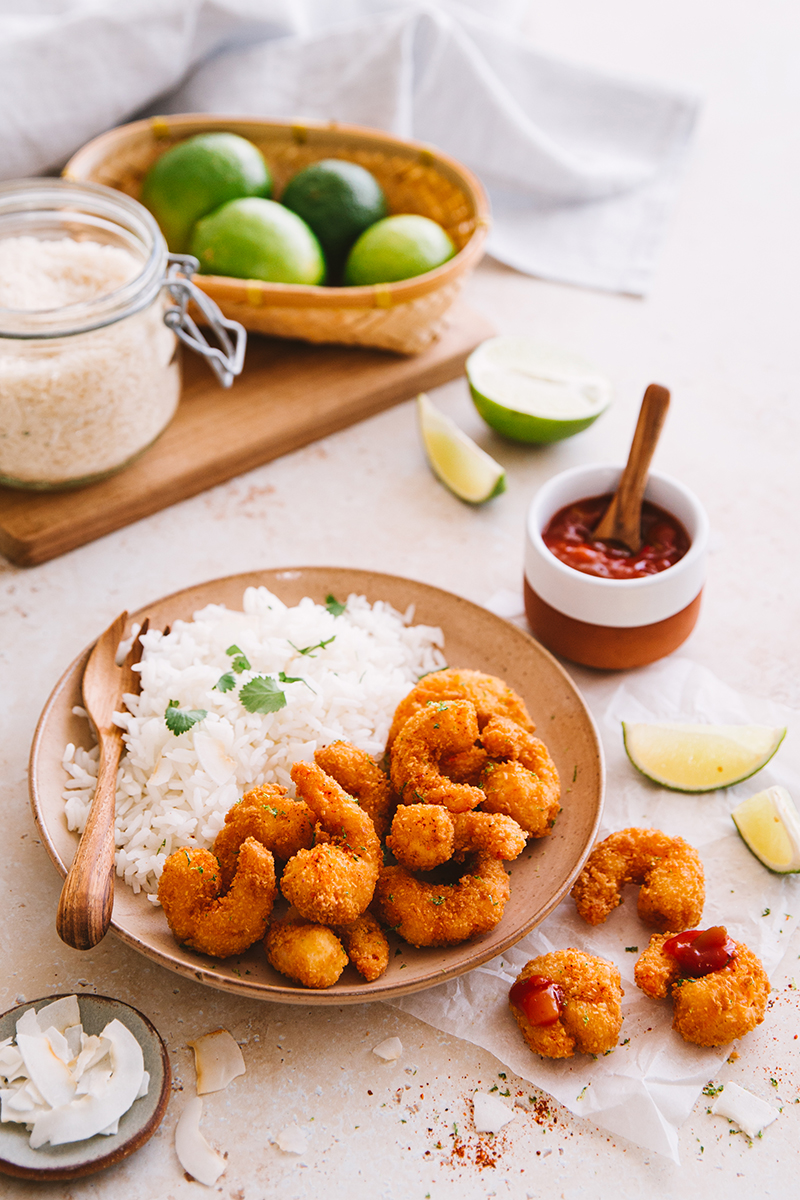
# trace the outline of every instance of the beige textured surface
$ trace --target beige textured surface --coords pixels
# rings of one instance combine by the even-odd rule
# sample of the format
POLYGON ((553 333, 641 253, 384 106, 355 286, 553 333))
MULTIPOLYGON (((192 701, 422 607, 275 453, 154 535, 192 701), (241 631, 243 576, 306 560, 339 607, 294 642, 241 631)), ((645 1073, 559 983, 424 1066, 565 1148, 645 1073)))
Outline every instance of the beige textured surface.
MULTIPOLYGON (((588 432, 550 449, 532 450, 503 443, 483 429, 461 381, 440 389, 434 398, 507 467, 510 490, 486 509, 467 509, 438 486, 422 460, 410 402, 42 567, 0 573, 3 740, 0 779, 5 852, 0 1005, 73 987, 120 996, 148 1014, 168 1042, 178 1087, 160 1133, 127 1164, 69 1189, 75 1200, 187 1200, 202 1193, 182 1177, 170 1143, 176 1119, 195 1078, 187 1040, 223 1024, 242 1042, 249 1073, 205 1102, 203 1131, 231 1157, 214 1195, 239 1200, 287 1197, 455 1199, 544 1197, 697 1200, 713 1192, 732 1200, 793 1194, 800 1165, 800 1071, 798 1065, 797 939, 775 981, 777 989, 766 1023, 746 1040, 724 1077, 787 1102, 779 1119, 750 1147, 700 1101, 681 1133, 682 1168, 638 1150, 553 1106, 520 1115, 493 1140, 475 1135, 467 1112, 474 1087, 530 1091, 491 1056, 380 1005, 324 1010, 270 1006, 216 993, 168 974, 112 939, 84 957, 59 945, 52 925, 60 882, 36 836, 26 802, 25 756, 39 710, 63 668, 118 611, 207 578, 263 566, 330 562, 411 576, 479 601, 521 582, 523 512, 538 482, 572 463, 624 457, 643 388, 654 379, 673 389, 673 407, 655 463, 696 490, 709 509, 716 546, 700 621, 684 652, 740 690, 800 706, 800 652, 796 542, 798 424, 796 342, 797 220, 800 186, 796 165, 796 6, 777 0, 759 6, 683 0, 661 7, 624 0, 568 0, 533 10, 530 26, 546 49, 615 71, 703 90, 707 102, 652 296, 644 302, 537 282, 491 264, 480 267, 467 293, 506 333, 530 332, 574 348, 605 368, 615 383, 617 402, 588 432), (298 1159, 268 1141, 295 1118, 310 1131, 308 1152, 298 1159), (371 1048, 396 1033, 405 1045, 401 1060, 386 1065, 371 1048), (453 1122, 464 1156, 453 1153, 453 1122)), ((64 1197, 61 1187, 17 1184, 3 1180, 3 1198, 64 1197)), ((590 699, 598 677, 577 670, 573 674, 590 699)))

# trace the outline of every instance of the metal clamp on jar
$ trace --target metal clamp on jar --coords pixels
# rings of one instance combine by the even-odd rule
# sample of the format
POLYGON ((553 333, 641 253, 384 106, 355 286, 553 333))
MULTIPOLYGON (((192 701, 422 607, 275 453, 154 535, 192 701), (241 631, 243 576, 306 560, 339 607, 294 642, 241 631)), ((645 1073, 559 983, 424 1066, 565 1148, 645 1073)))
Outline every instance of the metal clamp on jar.
POLYGON ((228 387, 242 369, 247 335, 242 325, 224 317, 216 305, 191 282, 198 262, 189 256, 171 255, 152 215, 132 197, 100 185, 43 178, 0 184, 0 483, 13 487, 45 490, 70 488, 100 480, 132 463, 163 432, 175 413, 181 389, 178 340, 206 358, 223 387, 228 387), (190 301, 218 344, 209 342, 189 310, 190 301))

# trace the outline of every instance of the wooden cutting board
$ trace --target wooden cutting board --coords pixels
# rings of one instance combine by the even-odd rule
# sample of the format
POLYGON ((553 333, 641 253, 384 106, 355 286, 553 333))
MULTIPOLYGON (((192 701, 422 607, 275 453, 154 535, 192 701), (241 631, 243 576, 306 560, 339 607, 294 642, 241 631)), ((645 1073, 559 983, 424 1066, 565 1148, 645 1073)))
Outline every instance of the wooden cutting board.
POLYGON ((220 387, 208 367, 191 353, 184 356, 184 390, 177 414, 161 438, 136 463, 114 477, 75 491, 40 493, 0 487, 0 551, 15 564, 26 566, 39 564, 191 496, 460 375, 469 352, 495 332, 485 317, 462 304, 455 307, 449 328, 432 348, 412 358, 369 348, 309 344, 250 335, 244 372, 228 392, 220 387))

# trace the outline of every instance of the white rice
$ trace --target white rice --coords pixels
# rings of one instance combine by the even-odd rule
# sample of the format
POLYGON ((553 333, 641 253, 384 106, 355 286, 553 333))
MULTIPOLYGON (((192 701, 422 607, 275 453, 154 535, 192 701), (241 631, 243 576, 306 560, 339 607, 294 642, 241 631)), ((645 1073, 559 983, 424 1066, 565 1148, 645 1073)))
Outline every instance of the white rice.
MULTIPOLYGON (((402 616, 383 601, 370 605, 364 597, 350 595, 344 615, 336 616, 308 598, 289 608, 265 588, 248 588, 241 613, 213 604, 196 613, 192 622, 176 621, 167 637, 153 629, 143 636, 142 694, 126 699, 131 712, 116 714, 126 746, 116 782, 116 872, 137 892, 144 891, 154 903, 164 859, 180 846, 209 847, 224 822, 225 814, 247 789, 266 783, 277 783, 293 791, 289 772, 294 761, 312 760, 315 750, 341 738, 378 757, 383 752, 394 709, 421 675, 444 666, 442 630, 413 624, 413 608, 402 616), (277 684, 286 694, 286 706, 269 714, 249 713, 237 697, 242 685, 258 675, 277 678, 279 671, 303 681, 277 684), (177 700, 181 709, 205 709, 208 715, 178 737, 168 729, 164 715, 169 702, 177 700), (236 675, 236 688, 224 693, 213 686, 231 669, 232 657, 226 653, 233 643, 244 653, 252 668, 236 675), (329 639, 329 644, 305 654, 299 652, 329 639)), ((69 829, 82 832, 96 783, 98 749, 86 750, 67 745, 62 763, 70 778, 63 795, 69 829)))

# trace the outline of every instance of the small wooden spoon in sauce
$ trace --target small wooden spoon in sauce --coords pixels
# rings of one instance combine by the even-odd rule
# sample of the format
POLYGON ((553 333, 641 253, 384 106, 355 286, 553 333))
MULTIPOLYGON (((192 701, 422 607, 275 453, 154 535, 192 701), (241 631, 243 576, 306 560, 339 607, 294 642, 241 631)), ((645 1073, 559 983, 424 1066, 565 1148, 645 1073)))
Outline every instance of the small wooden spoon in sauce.
POLYGON ((642 403, 628 459, 611 502, 592 533, 593 539, 615 541, 625 546, 634 554, 641 550, 641 511, 650 463, 663 426, 670 400, 670 392, 660 385, 652 384, 647 387, 642 403))
POLYGON ((114 826, 117 769, 122 750, 122 730, 113 722, 113 712, 121 710, 123 693, 139 693, 141 675, 131 669, 141 659, 142 649, 140 638, 148 627, 146 620, 122 665, 118 666, 115 660, 128 616, 124 611, 99 638, 92 651, 85 669, 82 686, 84 705, 98 740, 100 751, 97 785, 83 833, 62 890, 56 920, 57 931, 64 942, 77 949, 89 950, 103 938, 109 927, 113 908, 114 826))

